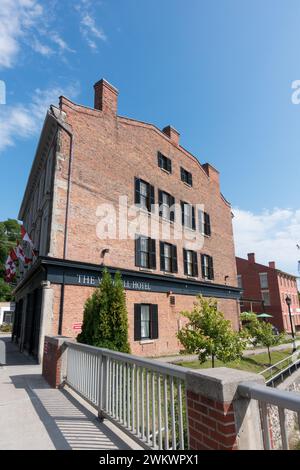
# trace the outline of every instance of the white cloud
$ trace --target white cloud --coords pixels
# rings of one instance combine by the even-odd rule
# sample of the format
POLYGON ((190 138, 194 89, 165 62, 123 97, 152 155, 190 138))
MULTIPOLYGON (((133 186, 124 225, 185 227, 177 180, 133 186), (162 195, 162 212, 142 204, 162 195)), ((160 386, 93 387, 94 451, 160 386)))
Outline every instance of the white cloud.
POLYGON ((0 68, 12 68, 15 64, 22 44, 26 44, 36 52, 46 57, 50 57, 56 52, 62 53, 67 52, 75 52, 57 32, 53 30, 55 17, 48 17, 47 10, 47 4, 43 7, 40 1, 36 0, 0 0, 0 68))
POLYGON ((275 208, 270 211, 264 211, 257 214, 237 208, 233 210, 234 216, 233 223, 235 239, 236 255, 243 258, 247 257, 247 253, 255 252, 257 262, 267 265, 269 261, 275 261, 279 269, 298 275, 297 264, 300 257, 300 253, 295 245, 300 244, 300 209, 296 210, 275 208))
POLYGON ((35 0, 1 0, 0 17, 0 67, 9 68, 13 66, 20 48, 19 40, 25 35, 28 30, 34 26, 41 16, 43 12, 42 6, 35 0))
POLYGON ((53 55, 54 53, 53 49, 46 45, 40 42, 38 39, 34 38, 31 44, 32 49, 42 55, 47 56, 53 55))
POLYGON ((88 0, 81 0, 81 2, 74 7, 79 12, 80 16, 80 32, 90 48, 94 51, 96 51, 98 47, 97 43, 99 40, 106 41, 107 37, 102 28, 97 25, 94 18, 94 14, 92 12, 92 3, 88 0))
POLYGON ((51 40, 51 41, 55 43, 59 48, 60 51, 62 52, 66 51, 67 52, 75 52, 74 50, 70 48, 66 42, 57 34, 59 33, 53 33, 49 36, 51 40))
POLYGON ((79 84, 76 82, 64 88, 58 87, 54 87, 44 90, 36 89, 32 97, 31 103, 27 106, 20 104, 13 106, 9 106, 5 105, 0 107, 0 152, 7 148, 7 147, 15 145, 17 140, 22 139, 27 139, 39 133, 45 117, 46 111, 50 104, 57 104, 59 96, 63 94, 71 98, 75 98, 79 93, 79 84))

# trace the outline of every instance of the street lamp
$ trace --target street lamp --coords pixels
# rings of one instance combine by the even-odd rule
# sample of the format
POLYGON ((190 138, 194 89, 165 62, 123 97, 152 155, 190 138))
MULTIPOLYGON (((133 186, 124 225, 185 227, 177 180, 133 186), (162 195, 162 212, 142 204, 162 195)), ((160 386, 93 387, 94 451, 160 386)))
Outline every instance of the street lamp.
POLYGON ((296 349, 295 337, 293 325, 291 311, 291 297, 290 297, 287 295, 285 300, 288 307, 290 323, 291 327, 291 332, 293 340, 293 353, 295 352, 297 348, 296 349))

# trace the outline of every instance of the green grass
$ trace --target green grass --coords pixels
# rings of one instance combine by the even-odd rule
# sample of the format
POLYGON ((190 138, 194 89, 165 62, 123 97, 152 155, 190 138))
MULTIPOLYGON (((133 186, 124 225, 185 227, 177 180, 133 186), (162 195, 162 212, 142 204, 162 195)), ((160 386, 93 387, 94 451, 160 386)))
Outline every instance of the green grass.
MULTIPOLYGON (((259 373, 270 366, 269 362, 268 353, 260 353, 252 356, 244 357, 242 359, 225 363, 215 359, 215 367, 227 367, 236 369, 243 370, 255 373, 259 373)), ((209 360, 201 364, 198 360, 189 362, 187 361, 179 363, 182 366, 194 369, 205 368, 211 368, 211 361, 209 360)), ((292 353, 291 349, 286 349, 288 350, 276 351, 271 352, 272 364, 274 364, 284 359, 292 353)))

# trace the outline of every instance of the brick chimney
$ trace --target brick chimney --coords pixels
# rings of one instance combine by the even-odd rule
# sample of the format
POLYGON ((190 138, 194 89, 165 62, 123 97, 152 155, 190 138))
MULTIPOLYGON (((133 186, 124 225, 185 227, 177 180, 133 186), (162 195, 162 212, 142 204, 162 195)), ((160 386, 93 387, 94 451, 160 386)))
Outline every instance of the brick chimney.
POLYGON ((276 269, 276 265, 274 261, 270 261, 269 264, 269 268, 276 269))
POLYGON ((102 79, 96 83, 95 82, 94 88, 95 92, 94 97, 94 108, 102 111, 112 113, 116 116, 117 112, 118 90, 109 83, 104 79, 102 79))
POLYGON ((255 253, 248 253, 248 261, 252 263, 255 263, 255 253))
POLYGON ((169 125, 170 126, 167 126, 161 131, 165 134, 170 138, 171 142, 173 142, 177 147, 179 144, 179 139, 180 135, 178 131, 176 129, 169 125))

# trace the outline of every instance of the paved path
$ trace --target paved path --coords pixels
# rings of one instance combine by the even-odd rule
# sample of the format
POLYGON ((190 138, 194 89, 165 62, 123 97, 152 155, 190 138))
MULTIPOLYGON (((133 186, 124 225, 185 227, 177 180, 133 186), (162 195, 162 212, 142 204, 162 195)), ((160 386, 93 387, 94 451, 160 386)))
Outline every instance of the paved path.
POLYGON ((95 410, 76 398, 72 392, 51 389, 41 375, 41 367, 24 355, 19 353, 16 346, 12 344, 9 337, 0 335, 0 341, 5 340, 7 355, 7 365, 0 367, 0 450, 26 450, 33 449, 37 450, 58 449, 101 449, 105 450, 114 449, 126 450, 131 449, 139 449, 138 445, 111 423, 107 421, 100 423, 97 419, 95 410))
MULTIPOLYGON (((187 362, 194 361, 198 359, 198 355, 176 355, 174 356, 168 356, 156 358, 158 360, 162 362, 169 363, 174 363, 187 362)), ((251 349, 244 351, 244 356, 251 356, 253 355, 267 352, 267 348, 258 348, 254 349, 251 349)), ((292 353, 292 343, 287 343, 285 344, 281 344, 277 346, 270 348, 271 351, 278 351, 287 349, 291 348, 291 355, 292 353)), ((296 347, 300 346, 300 340, 299 340, 297 341, 296 342, 296 347)))

